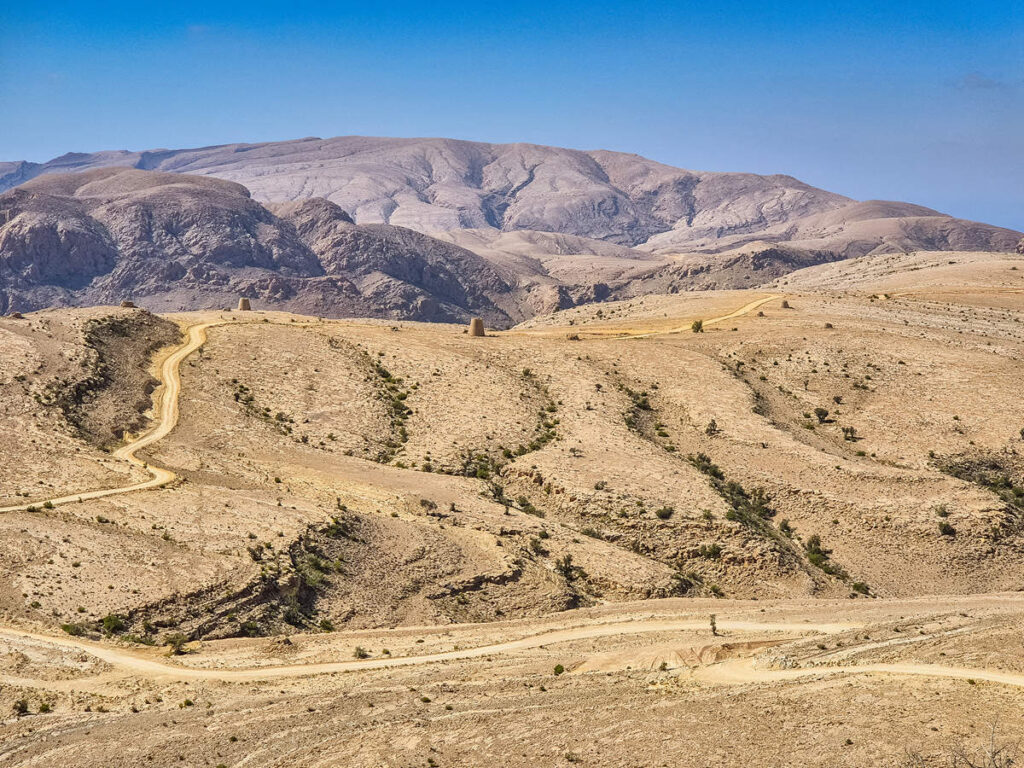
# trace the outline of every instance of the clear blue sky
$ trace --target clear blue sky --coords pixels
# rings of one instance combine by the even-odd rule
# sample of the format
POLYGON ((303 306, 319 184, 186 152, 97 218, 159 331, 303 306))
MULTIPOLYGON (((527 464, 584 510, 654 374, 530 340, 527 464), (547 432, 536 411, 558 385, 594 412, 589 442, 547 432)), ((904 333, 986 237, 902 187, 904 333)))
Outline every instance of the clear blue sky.
POLYGON ((781 172, 853 197, 910 200, 966 217, 1024 230, 1024 1, 828 2, 571 2, 373 3, 199 3, 187 1, 149 3, 3 3, 0 18, 0 160, 44 160, 68 151, 157 148, 337 135, 442 136, 500 142, 517 141, 634 152, 692 169, 781 172))

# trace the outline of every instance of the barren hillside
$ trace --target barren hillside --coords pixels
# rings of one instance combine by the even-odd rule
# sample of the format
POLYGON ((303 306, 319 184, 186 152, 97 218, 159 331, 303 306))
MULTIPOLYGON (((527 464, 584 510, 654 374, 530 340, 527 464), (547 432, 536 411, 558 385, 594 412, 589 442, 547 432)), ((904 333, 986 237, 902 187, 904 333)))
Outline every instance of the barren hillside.
POLYGON ((388 223, 428 233, 463 229, 526 230, 573 235, 662 252, 719 252, 756 241, 785 242, 830 257, 860 256, 867 253, 925 249, 1013 250, 1021 233, 954 218, 917 205, 872 201, 862 203, 806 184, 789 176, 693 171, 671 167, 637 155, 605 151, 584 151, 528 144, 493 144, 438 138, 397 139, 350 136, 252 144, 235 144, 191 149, 70 153, 45 163, 5 163, 0 166, 0 191, 40 175, 114 166, 214 176, 244 184, 258 200, 276 202, 321 197, 336 203, 359 223, 388 223))
MULTIPOLYGON (((281 312, 209 311, 158 316, 133 308, 53 309, 0 320, 0 427, 9 435, 0 480, 0 706, 13 715, 0 724, 0 753, 9 764, 362 765, 704 765, 710 753, 723 765, 835 765, 902 765, 907 750, 939 762, 959 745, 978 750, 995 721, 1001 738, 1019 728, 1024 556, 1024 407, 1018 393, 1024 348, 1024 258, 1015 254, 933 252, 869 257, 794 271, 766 290, 650 295, 569 308, 475 338, 462 325, 327 319, 281 312), (134 438, 157 421, 168 433, 124 460, 134 438), (706 724, 686 742, 677 735, 695 721, 706 724), (783 746, 771 733, 795 731, 801 738, 783 746), (152 472, 163 487, 136 488, 152 472)), ((344 232, 276 207, 296 236, 321 242, 344 232)))
POLYGON ((252 199, 245 187, 213 178, 111 168, 41 177, 0 196, 0 310, 23 311, 49 306, 90 305, 136 300, 151 309, 168 310, 231 306, 239 295, 276 307, 332 316, 356 315, 460 321, 477 314, 500 326, 533 313, 521 311, 510 286, 487 262, 468 250, 395 226, 354 224, 346 212, 324 199, 266 207, 252 199))

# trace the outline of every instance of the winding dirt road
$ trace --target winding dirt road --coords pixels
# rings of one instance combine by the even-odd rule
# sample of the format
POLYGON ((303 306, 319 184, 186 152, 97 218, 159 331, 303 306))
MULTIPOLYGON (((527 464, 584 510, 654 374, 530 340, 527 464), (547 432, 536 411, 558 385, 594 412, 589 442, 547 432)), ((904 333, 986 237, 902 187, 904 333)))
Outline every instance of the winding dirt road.
MULTIPOLYGON (((10 628, 0 628, 0 637, 10 641, 27 640, 82 651, 129 674, 152 679, 248 682, 473 659, 581 640, 653 633, 700 630, 708 627, 705 620, 685 619, 601 623, 549 631, 498 643, 416 656, 358 659, 246 668, 192 668, 154 657, 153 652, 140 651, 69 637, 59 637, 10 628)), ((186 328, 186 341, 165 357, 160 366, 161 388, 158 392, 157 418, 152 429, 118 449, 113 455, 149 472, 150 480, 114 488, 86 491, 50 499, 53 506, 161 487, 177 478, 172 471, 145 463, 136 453, 167 436, 179 422, 180 364, 206 342, 208 328, 247 321, 221 319, 196 323, 186 328)), ((914 663, 845 665, 833 664, 784 669, 758 667, 754 658, 737 658, 681 671, 698 680, 723 684, 791 680, 809 676, 844 674, 915 675, 942 678, 981 680, 1024 688, 1024 675, 989 670, 914 663)), ((848 623, 809 624, 803 623, 719 621, 719 628, 730 633, 786 633, 781 643, 810 634, 830 634, 861 626, 848 623)), ((703 321, 705 325, 716 324, 745 315, 781 296, 772 295, 751 302, 728 314, 703 321)), ((641 338, 689 331, 690 325, 672 329, 624 335, 618 338, 641 338)), ((0 512, 20 511, 46 503, 38 501, 29 504, 0 508, 0 512)))
MULTIPOLYGON (((639 339, 665 335, 679 334, 692 331, 692 320, 688 324, 661 330, 630 329, 612 326, 576 330, 565 327, 549 328, 539 328, 496 332, 495 335, 535 336, 550 337, 564 337, 568 330, 576 332, 580 337, 590 339, 639 339)), ((774 294, 752 301, 729 313, 718 317, 703 319, 703 327, 717 324, 743 316, 774 300, 782 298, 781 294, 774 294)))
POLYGON ((148 471, 151 476, 149 480, 120 487, 86 491, 20 505, 0 508, 0 513, 22 511, 45 504, 59 505, 161 487, 176 479, 176 475, 167 469, 151 466, 136 456, 137 452, 161 439, 171 432, 177 424, 179 415, 180 365, 189 355, 203 345, 207 338, 207 329, 214 326, 225 325, 232 321, 219 320, 195 324, 186 328, 186 341, 167 356, 161 363, 158 416, 153 427, 138 438, 125 444, 114 452, 113 456, 148 471))
MULTIPOLYGON (((212 681, 228 683, 247 683, 475 659, 583 640, 657 633, 702 631, 707 629, 707 621, 687 618, 598 623, 544 632, 506 641, 456 650, 412 656, 315 662, 257 667, 215 668, 188 667, 155 657, 153 651, 138 651, 70 637, 59 637, 9 628, 0 629, 0 637, 9 641, 28 640, 84 652, 115 667, 118 673, 160 681, 212 681)), ((716 684, 769 683, 844 674, 910 676, 985 681, 1024 689, 1024 675, 993 670, 913 663, 821 664, 792 668, 761 667, 756 657, 744 657, 706 664, 691 668, 668 669, 698 681, 716 684)), ((764 640, 748 645, 775 646, 810 635, 828 635, 862 627, 857 623, 810 623, 730 621, 718 621, 719 629, 731 635, 750 633, 779 633, 786 636, 773 640, 764 640)), ((737 637, 722 638, 723 647, 742 642, 737 637)), ((89 678, 66 681, 72 687, 81 688, 89 678)), ((40 681, 40 687, 54 687, 54 681, 40 681)), ((100 673, 93 677, 98 680, 110 677, 109 673, 100 673)), ((30 680, 18 679, 19 684, 33 684, 30 680)), ((637 652, 643 655, 647 649, 642 645, 637 652)))
MULTIPOLYGON (((152 466, 135 455, 140 451, 167 436, 177 424, 179 416, 180 364, 207 341, 207 329, 218 326, 236 325, 254 321, 220 319, 193 324, 185 328, 186 340, 163 359, 159 373, 161 387, 155 391, 158 399, 157 416, 153 426, 140 436, 117 449, 112 455, 148 472, 151 479, 119 487, 83 491, 52 498, 0 508, 0 513, 24 511, 47 504, 55 506, 163 487, 177 478, 176 474, 164 468, 152 466)), ((753 301, 728 314, 703 321, 705 326, 719 323, 742 316, 781 296, 771 295, 753 301)), ((692 329, 687 325, 667 330, 634 333, 617 331, 615 338, 636 339, 683 332, 692 329)), ((289 327, 301 327, 310 323, 289 323, 289 327)), ((268 322, 262 317, 259 322, 268 322)))
MULTIPOLYGON (((774 300, 781 298, 781 295, 774 295, 755 300, 726 315, 703 320, 703 327, 717 324, 743 316, 774 300)), ((662 335, 675 334, 692 331, 692 324, 665 330, 637 333, 625 333, 622 338, 638 339, 662 335)))
MULTIPOLYGON (((107 663, 143 676, 187 680, 213 680, 225 682, 241 682, 298 677, 349 671, 370 670, 476 658, 580 640, 660 632, 707 630, 707 619, 691 619, 657 620, 605 623, 544 632, 508 641, 456 650, 415 656, 344 660, 340 661, 248 668, 199 669, 187 667, 153 658, 151 654, 69 637, 60 637, 8 628, 0 628, 0 637, 28 639, 86 652, 107 663)), ((790 639, 809 634, 829 634, 859 627, 859 624, 842 623, 815 625, 800 623, 722 621, 717 624, 722 631, 743 632, 786 632, 790 639)))

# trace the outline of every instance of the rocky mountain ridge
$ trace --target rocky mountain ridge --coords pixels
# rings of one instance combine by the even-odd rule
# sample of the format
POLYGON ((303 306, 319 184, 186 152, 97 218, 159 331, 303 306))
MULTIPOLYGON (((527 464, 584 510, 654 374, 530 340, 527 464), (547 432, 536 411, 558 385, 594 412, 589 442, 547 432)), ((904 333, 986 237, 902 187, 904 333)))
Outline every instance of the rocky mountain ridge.
POLYGON ((439 138, 383 138, 349 136, 326 139, 313 137, 292 141, 223 145, 192 149, 71 153, 45 163, 0 163, 0 192, 36 176, 112 166, 214 176, 244 184, 257 200, 277 202, 322 197, 341 206, 358 223, 387 223, 427 233, 458 230, 535 231, 575 235, 660 253, 720 252, 758 241, 785 242, 840 258, 911 249, 1013 250, 1022 233, 959 219, 913 204, 878 201, 859 202, 806 184, 790 176, 694 171, 671 167, 634 154, 605 151, 585 151, 529 144, 495 144, 439 138))
POLYGON ((694 172, 663 165, 639 156, 605 151, 588 152, 525 144, 490 144, 442 139, 388 139, 343 137, 176 150, 71 153, 44 164, 0 162, 0 206, 0 310, 10 312, 53 306, 110 303, 129 297, 156 311, 229 306, 242 294, 270 307, 331 316, 363 316, 461 322, 476 314, 500 328, 542 313, 593 301, 690 290, 757 287, 802 267, 872 254, 944 250, 1013 251, 1021 240, 1019 232, 954 218, 910 203, 852 200, 781 175, 694 172))
POLYGON ((356 315, 459 321, 478 314, 497 326, 519 319, 510 296, 513 289, 488 263, 472 252, 407 229, 385 225, 356 225, 340 207, 319 198, 274 206, 260 205, 241 185, 219 179, 109 167, 76 174, 46 175, 0 196, 0 311, 9 312, 52 306, 107 304, 130 299, 157 310, 230 306, 237 296, 253 297, 265 305, 331 316, 356 315))

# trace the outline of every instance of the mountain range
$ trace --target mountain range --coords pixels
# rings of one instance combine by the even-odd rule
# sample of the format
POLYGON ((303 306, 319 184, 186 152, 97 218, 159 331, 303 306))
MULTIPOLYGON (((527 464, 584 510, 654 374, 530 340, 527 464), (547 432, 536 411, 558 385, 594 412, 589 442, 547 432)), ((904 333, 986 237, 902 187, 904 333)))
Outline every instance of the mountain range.
POLYGON ((1022 233, 956 218, 910 203, 855 200, 807 185, 789 176, 688 171, 630 154, 519 144, 492 144, 444 139, 340 137, 192 149, 71 153, 45 163, 0 162, 0 222, 0 311, 20 311, 55 305, 109 302, 130 297, 155 310, 219 306, 242 294, 270 306, 333 316, 354 315, 457 321, 479 314, 493 325, 508 325, 535 314, 584 302, 657 292, 760 285, 802 266, 877 253, 923 250, 1013 251, 1022 233))

